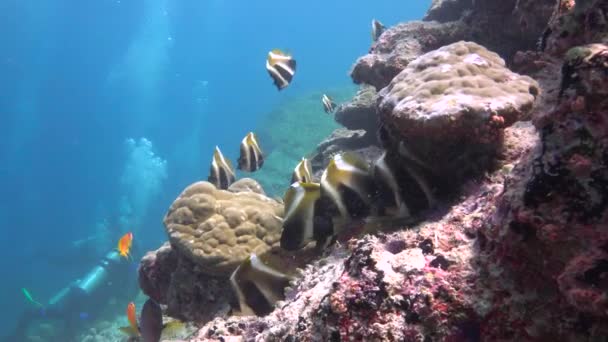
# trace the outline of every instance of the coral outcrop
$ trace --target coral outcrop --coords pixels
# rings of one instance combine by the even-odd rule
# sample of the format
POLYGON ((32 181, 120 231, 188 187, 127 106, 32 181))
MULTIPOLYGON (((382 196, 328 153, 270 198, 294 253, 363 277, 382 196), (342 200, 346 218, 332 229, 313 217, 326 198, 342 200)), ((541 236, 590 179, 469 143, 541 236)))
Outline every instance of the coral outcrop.
POLYGON ((139 270, 139 284, 143 292, 151 298, 162 304, 166 305, 166 314, 179 319, 192 322, 206 322, 218 316, 226 315, 230 309, 229 303, 233 300, 233 295, 226 277, 209 275, 205 272, 194 262, 173 248, 168 242, 156 251, 147 253, 141 260, 139 270))
POLYGON ((544 33, 540 43, 540 48, 554 55, 559 55, 565 52, 573 46, 582 45, 590 43, 608 43, 608 4, 604 1, 600 0, 580 1, 566 0, 556 1, 551 21, 544 33))
POLYGON ((333 132, 330 136, 323 140, 317 147, 317 149, 311 160, 313 170, 323 170, 328 164, 332 156, 345 151, 350 151, 359 149, 363 149, 376 144, 376 137, 374 132, 368 132, 362 129, 356 130, 351 130, 343 128, 339 128, 333 132))
POLYGON ((458 203, 444 217, 434 217, 415 227, 401 227, 397 232, 351 240, 330 250, 321 260, 306 267, 288 290, 285 302, 279 304, 276 310, 266 317, 243 317, 219 318, 205 325, 191 341, 217 341, 238 338, 243 341, 423 341, 469 341, 482 340, 483 332, 492 328, 493 321, 486 323, 481 319, 493 306, 492 293, 482 293, 484 275, 479 273, 476 267, 476 231, 486 217, 494 212, 496 201, 501 195, 505 179, 509 177, 510 166, 529 156, 538 140, 534 127, 528 124, 519 124, 507 129, 506 140, 509 148, 502 161, 503 169, 480 183, 472 182, 466 186, 466 200, 458 203))
MULTIPOLYGON (((521 165, 515 171, 513 181, 507 183, 507 191, 499 204, 497 214, 486 230, 480 231, 484 256, 488 256, 488 269, 501 269, 501 278, 510 280, 501 284, 501 288, 510 293, 512 297, 503 299, 506 308, 539 307, 552 308, 533 313, 519 313, 520 319, 529 320, 525 327, 532 337, 540 339, 571 337, 571 340, 595 340, 608 334, 608 284, 605 280, 608 276, 608 158, 608 104, 605 96, 608 89, 608 46, 601 44, 579 46, 565 55, 563 77, 568 78, 572 66, 577 75, 569 81, 558 103, 556 94, 551 111, 538 116, 535 121, 541 136, 540 146, 530 163, 521 165), (574 65, 572 55, 578 56, 574 65)), ((493 336, 502 336, 506 329, 502 326, 495 329, 493 336)), ((507 323, 512 325, 515 314, 511 312, 507 323)))
POLYGON ((378 121, 376 113, 376 89, 370 86, 363 85, 359 90, 352 100, 340 105, 337 109, 334 117, 337 122, 348 129, 353 130, 357 130, 361 129, 374 135, 377 129, 378 121))
POLYGON ((424 53, 434 50, 444 45, 469 38, 468 27, 460 22, 441 23, 435 22, 409 22, 391 27, 384 32, 372 47, 369 54, 358 59, 351 72, 351 76, 354 82, 358 84, 362 83, 374 86, 378 91, 384 87, 413 60, 424 53))
POLYGON ((431 6, 422 20, 429 21, 434 21, 443 22, 456 21, 460 19, 463 15, 465 10, 471 11, 473 4, 473 0, 433 0, 431 6))
POLYGON ((413 60, 422 54, 461 40, 474 41, 497 53, 504 59, 510 62, 517 51, 535 49, 554 11, 556 0, 506 0, 502 1, 488 0, 436 0, 423 21, 415 21, 401 24, 388 28, 371 48, 368 54, 358 59, 351 72, 351 76, 355 82, 373 85, 378 90, 384 87, 413 60))
POLYGON ((491 164, 502 143, 502 129, 511 125, 531 110, 536 97, 540 92, 537 82, 527 76, 521 76, 510 71, 498 55, 475 43, 459 41, 423 55, 413 61, 380 92, 378 105, 381 121, 388 137, 384 146, 401 155, 402 162, 420 170, 419 174, 426 174, 431 183, 438 188, 461 184, 464 178, 486 170, 491 164))
POLYGON ((171 244, 195 263, 205 272, 212 275, 228 275, 251 254, 263 255, 279 242, 282 226, 283 205, 253 191, 232 192, 217 189, 209 182, 198 182, 187 187, 171 206, 164 220, 171 244))
MULTIPOLYGON (((185 316, 171 300, 180 296, 186 312, 191 304, 210 308, 197 316, 204 325, 189 341, 605 341, 608 334, 608 85, 608 50, 604 31, 608 10, 606 0, 540 0, 475 1, 437 0, 427 18, 445 21, 458 17, 459 22, 449 22, 458 34, 445 33, 446 24, 431 22, 402 24, 387 30, 352 72, 356 81, 374 85, 379 91, 376 107, 381 128, 378 138, 392 156, 402 158, 397 165, 416 166, 434 188, 449 187, 457 196, 440 198, 435 208, 423 212, 419 224, 387 221, 382 233, 341 239, 296 274, 286 291, 286 298, 266 317, 230 317, 225 314, 229 294, 209 283, 218 277, 195 277, 201 266, 167 247, 143 258, 139 279, 151 279, 141 287, 167 301, 172 314, 185 316), (508 70, 503 60, 478 44, 498 52, 523 77, 508 70), (454 42, 465 27, 471 42, 454 42), (535 50, 535 40, 543 32, 540 51, 535 50)), ((368 159, 383 151, 374 146, 354 149, 367 152, 368 159)), ((364 229, 353 222, 349 229, 364 229)))

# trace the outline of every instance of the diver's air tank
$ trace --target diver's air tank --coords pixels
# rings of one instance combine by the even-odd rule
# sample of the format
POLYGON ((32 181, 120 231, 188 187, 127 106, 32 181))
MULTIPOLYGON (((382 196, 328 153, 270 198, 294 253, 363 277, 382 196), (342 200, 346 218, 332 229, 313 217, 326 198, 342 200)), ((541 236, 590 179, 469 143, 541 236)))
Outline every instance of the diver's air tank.
POLYGON ((97 266, 96 266, 80 280, 76 286, 89 296, 106 283, 111 272, 112 272, 118 268, 120 268, 121 262, 119 253, 116 251, 110 251, 103 257, 97 266))

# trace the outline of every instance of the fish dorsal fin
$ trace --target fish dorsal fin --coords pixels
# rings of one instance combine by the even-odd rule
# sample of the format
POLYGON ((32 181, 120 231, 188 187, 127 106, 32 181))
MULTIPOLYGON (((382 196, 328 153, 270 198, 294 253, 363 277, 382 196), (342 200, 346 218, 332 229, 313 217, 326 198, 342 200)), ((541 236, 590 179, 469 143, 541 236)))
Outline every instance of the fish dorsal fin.
POLYGON ((219 167, 221 167, 225 165, 228 169, 227 171, 232 175, 234 175, 234 169, 232 163, 229 159, 226 159, 223 155, 218 146, 216 146, 214 154, 214 158, 219 167))

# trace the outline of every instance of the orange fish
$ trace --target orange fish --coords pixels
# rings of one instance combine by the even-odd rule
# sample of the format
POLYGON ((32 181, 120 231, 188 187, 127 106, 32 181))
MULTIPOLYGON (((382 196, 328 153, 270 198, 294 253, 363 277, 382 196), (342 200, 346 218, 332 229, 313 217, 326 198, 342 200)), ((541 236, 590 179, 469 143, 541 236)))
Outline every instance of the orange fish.
POLYGON ((127 258, 129 258, 130 254, 130 250, 132 243, 133 239, 133 235, 131 232, 127 233, 123 236, 123 238, 122 236, 118 242, 118 249, 120 256, 127 258))
POLYGON ((130 326, 133 330, 134 331, 139 335, 139 331, 137 323, 136 312, 136 308, 134 303, 130 302, 127 307, 127 315, 130 326))
POLYGON ((138 326, 137 322, 136 309, 134 302, 130 302, 127 307, 127 312, 126 310, 128 320, 129 322, 129 326, 119 328, 122 332, 130 336, 138 336, 140 335, 138 326))

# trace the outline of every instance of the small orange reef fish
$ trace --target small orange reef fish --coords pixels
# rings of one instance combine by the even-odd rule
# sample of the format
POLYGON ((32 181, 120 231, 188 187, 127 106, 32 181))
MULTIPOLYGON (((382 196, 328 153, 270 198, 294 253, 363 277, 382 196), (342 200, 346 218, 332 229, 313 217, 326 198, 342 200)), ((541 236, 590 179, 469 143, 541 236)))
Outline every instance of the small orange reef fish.
POLYGON ((120 256, 127 258, 130 256, 130 249, 132 245, 133 238, 133 234, 131 232, 127 233, 123 236, 123 238, 122 236, 118 242, 118 249, 120 256))
POLYGON ((130 302, 127 307, 127 312, 126 310, 128 320, 129 322, 129 326, 123 327, 120 328, 121 331, 126 334, 130 336, 138 336, 140 335, 138 326, 137 322, 136 309, 134 302, 130 302))

